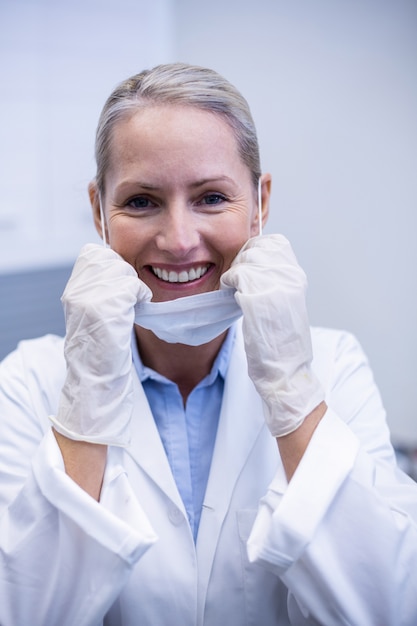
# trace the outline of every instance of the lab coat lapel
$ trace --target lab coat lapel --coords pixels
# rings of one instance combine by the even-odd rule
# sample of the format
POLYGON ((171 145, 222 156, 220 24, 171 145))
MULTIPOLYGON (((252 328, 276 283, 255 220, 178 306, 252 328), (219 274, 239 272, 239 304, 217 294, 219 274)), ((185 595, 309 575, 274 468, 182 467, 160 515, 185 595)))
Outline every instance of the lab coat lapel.
POLYGON ((165 451, 156 426, 146 395, 135 370, 133 371, 134 409, 131 422, 131 443, 126 451, 154 482, 176 505, 185 514, 185 509, 174 480, 165 451))
POLYGON ((204 500, 197 541, 197 555, 199 566, 199 577, 200 607, 203 605, 218 540, 223 521, 228 510, 236 482, 256 441, 258 435, 264 424, 262 403, 247 373, 246 358, 240 328, 239 326, 225 383, 225 387, 221 412, 209 479, 204 500))

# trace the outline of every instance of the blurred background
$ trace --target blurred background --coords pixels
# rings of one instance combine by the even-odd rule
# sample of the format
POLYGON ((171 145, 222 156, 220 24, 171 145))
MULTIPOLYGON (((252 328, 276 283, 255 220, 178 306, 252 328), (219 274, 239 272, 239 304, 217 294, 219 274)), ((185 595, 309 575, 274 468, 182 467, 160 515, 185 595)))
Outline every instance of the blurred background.
POLYGON ((49 0, 0 0, 0 359, 23 338, 65 331, 59 298, 81 245, 88 241, 99 241, 93 227, 86 188, 95 171, 93 148, 96 121, 106 96, 124 78, 154 64, 179 60, 212 67, 233 82, 248 99, 258 128, 263 168, 273 174, 273 208, 266 232, 281 232, 289 238, 309 278, 309 310, 312 324, 347 329, 355 333, 368 355, 386 407, 393 440, 400 452, 417 448, 417 227, 417 2, 413 0, 185 0, 74 0, 65 4, 49 0))

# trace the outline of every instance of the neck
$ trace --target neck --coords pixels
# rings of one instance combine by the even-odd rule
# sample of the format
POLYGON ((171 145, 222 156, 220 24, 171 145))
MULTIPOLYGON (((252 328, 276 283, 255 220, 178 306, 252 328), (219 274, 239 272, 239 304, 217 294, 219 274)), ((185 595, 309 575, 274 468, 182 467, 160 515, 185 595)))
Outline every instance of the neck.
POLYGON ((136 325, 135 329, 139 352, 144 365, 151 368, 167 378, 177 384, 185 404, 187 397, 198 383, 210 372, 214 361, 227 334, 227 331, 207 344, 199 346, 190 346, 182 344, 171 344, 159 339, 154 333, 136 325))

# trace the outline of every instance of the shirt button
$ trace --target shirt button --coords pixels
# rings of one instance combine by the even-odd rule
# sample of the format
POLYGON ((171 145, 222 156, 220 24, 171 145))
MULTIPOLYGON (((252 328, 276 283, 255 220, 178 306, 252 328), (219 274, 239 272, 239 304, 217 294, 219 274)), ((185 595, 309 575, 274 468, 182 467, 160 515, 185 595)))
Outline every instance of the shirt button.
POLYGON ((180 509, 176 507, 173 507, 169 509, 168 516, 172 524, 176 525, 176 526, 180 525, 183 521, 184 517, 183 518, 183 514, 180 509))

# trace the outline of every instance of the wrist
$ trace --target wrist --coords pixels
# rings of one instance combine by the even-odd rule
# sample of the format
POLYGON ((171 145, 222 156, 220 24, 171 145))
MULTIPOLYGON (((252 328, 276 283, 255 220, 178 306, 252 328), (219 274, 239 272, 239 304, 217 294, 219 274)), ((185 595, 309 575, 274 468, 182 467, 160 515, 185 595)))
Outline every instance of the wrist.
POLYGON ((53 431, 62 455, 67 475, 91 496, 98 501, 100 497, 101 488, 107 459, 107 446, 86 441, 73 440, 60 433, 53 427, 53 431))
POLYGON ((324 416, 327 410, 326 402, 323 401, 310 412, 296 429, 289 433, 281 436, 276 437, 278 447, 288 481, 291 479, 301 460, 318 425, 324 416))

